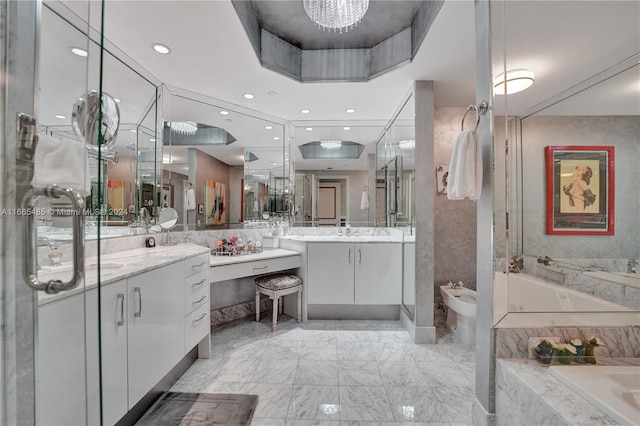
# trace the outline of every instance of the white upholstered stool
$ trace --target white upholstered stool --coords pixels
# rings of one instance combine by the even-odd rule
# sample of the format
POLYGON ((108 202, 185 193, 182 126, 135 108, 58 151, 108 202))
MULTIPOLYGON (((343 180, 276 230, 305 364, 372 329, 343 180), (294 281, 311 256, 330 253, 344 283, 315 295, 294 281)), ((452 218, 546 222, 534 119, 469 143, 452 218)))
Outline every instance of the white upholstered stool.
POLYGON ((298 277, 294 275, 284 274, 273 274, 262 276, 255 279, 256 289, 256 321, 260 321, 260 293, 264 294, 273 300, 273 308, 272 331, 276 331, 278 314, 283 312, 283 303, 282 296, 298 292, 297 293, 298 322, 301 322, 302 288, 302 280, 298 277))

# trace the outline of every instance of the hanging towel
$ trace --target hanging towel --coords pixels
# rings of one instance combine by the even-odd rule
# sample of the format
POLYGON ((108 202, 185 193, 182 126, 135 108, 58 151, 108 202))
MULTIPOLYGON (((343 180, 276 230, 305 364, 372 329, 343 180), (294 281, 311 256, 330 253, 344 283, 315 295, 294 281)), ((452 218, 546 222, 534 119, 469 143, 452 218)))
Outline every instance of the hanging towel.
POLYGON ((88 157, 85 144, 69 138, 45 136, 40 138, 35 151, 34 160, 34 173, 31 184, 34 188, 44 188, 54 183, 63 188, 70 188, 78 192, 84 197, 88 196, 91 191, 91 184, 88 157))
POLYGON ((188 210, 195 210, 196 206, 195 192, 193 188, 189 188, 186 192, 185 197, 185 202, 187 211, 188 210))
POLYGON ((361 210, 364 210, 369 208, 368 192, 367 189, 365 189, 362 194, 361 201, 361 207, 360 205, 361 210))
POLYGON ((449 200, 460 200, 466 198, 476 200, 480 198, 482 185, 482 157, 481 146, 477 142, 475 132, 471 130, 461 132, 454 147, 449 167, 447 195, 449 200))
POLYGON ((258 200, 259 199, 255 198, 253 204, 253 213, 258 213, 259 211, 259 205, 258 200))

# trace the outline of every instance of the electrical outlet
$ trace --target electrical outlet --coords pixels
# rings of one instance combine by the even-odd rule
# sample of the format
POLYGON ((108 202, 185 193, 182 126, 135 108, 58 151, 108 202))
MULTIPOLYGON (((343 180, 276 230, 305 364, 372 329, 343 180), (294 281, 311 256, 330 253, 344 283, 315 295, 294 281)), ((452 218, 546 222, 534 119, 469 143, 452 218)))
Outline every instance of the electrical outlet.
POLYGON ((535 359, 534 349, 543 341, 541 340, 546 340, 551 343, 560 343, 560 337, 555 336, 551 337, 528 337, 528 358, 535 359))

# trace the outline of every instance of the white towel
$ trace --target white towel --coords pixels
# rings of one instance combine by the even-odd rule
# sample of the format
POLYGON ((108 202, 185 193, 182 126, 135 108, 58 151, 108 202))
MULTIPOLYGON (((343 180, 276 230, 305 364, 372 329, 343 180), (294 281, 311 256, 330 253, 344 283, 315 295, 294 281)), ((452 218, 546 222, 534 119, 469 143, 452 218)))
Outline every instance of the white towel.
POLYGON ((34 173, 31 183, 32 187, 42 189, 54 183, 63 188, 70 188, 78 192, 84 197, 88 196, 91 191, 89 164, 85 143, 68 138, 46 136, 40 138, 35 151, 34 160, 34 173))
POLYGON ((475 132, 471 130, 461 132, 454 147, 449 167, 447 194, 449 200, 460 200, 468 197, 473 200, 479 199, 481 194, 483 169, 481 146, 477 142, 475 132))
POLYGON ((368 191, 365 189, 362 194, 361 201, 361 207, 360 205, 361 210, 364 210, 369 208, 368 191))
POLYGON ((253 207, 253 211, 254 213, 258 213, 259 211, 259 206, 257 198, 254 199, 253 207))
POLYGON ((186 209, 189 210, 195 210, 196 206, 195 192, 193 188, 190 188, 186 191, 185 196, 185 201, 186 209))

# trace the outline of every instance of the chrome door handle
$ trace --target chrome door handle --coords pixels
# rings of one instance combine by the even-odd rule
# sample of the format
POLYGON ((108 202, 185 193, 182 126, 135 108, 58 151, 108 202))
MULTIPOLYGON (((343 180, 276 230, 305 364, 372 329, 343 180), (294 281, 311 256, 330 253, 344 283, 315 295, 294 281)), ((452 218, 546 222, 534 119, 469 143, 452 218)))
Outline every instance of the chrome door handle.
POLYGON ((195 320, 192 321, 192 324, 195 324, 200 321, 206 317, 206 313, 202 313, 200 317, 195 320))
POLYGON ((361 262, 362 260, 362 256, 361 249, 358 249, 359 253, 359 264, 363 263, 361 262))
POLYGON ((117 294, 117 299, 119 300, 120 304, 120 319, 121 320, 117 321, 117 326, 124 326, 125 323, 124 318, 124 302, 125 296, 122 292, 117 294))
POLYGON ((192 302, 192 305, 196 305, 205 300, 206 298, 206 297, 204 294, 199 300, 192 302))
POLYGON ((252 269, 255 271, 259 270, 263 270, 269 267, 267 266, 269 265, 266 265, 262 267, 253 267, 252 269))
POLYGON ((348 254, 348 259, 350 265, 351 263, 351 249, 349 249, 348 254))
POLYGON ((195 287, 199 286, 204 283, 205 283, 207 279, 205 278, 202 279, 202 280, 197 283, 194 283, 193 286, 195 287))
POLYGON ((137 312, 134 312, 134 317, 141 317, 142 311, 142 298, 141 291, 140 287, 134 287, 134 301, 135 299, 135 293, 138 293, 139 297, 139 308, 137 312))
POLYGON ((62 188, 57 185, 51 185, 43 189, 31 189, 25 195, 22 202, 22 206, 26 213, 27 227, 25 234, 26 250, 25 250, 23 274, 26 282, 31 288, 51 294, 72 289, 78 286, 84 276, 84 235, 83 231, 84 225, 84 199, 78 192, 68 188, 62 188), (34 214, 28 214, 35 211, 38 199, 42 197, 57 199, 63 196, 68 198, 72 205, 71 211, 75 214, 72 227, 73 235, 73 275, 69 282, 62 282, 61 280, 53 279, 46 282, 40 282, 37 275, 38 264, 37 259, 37 222, 34 214))

